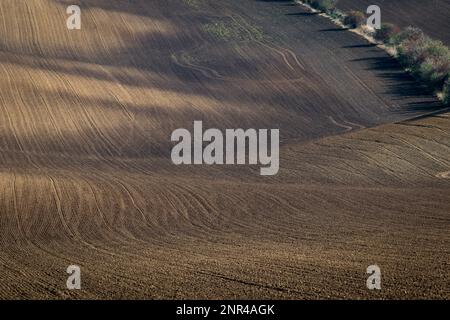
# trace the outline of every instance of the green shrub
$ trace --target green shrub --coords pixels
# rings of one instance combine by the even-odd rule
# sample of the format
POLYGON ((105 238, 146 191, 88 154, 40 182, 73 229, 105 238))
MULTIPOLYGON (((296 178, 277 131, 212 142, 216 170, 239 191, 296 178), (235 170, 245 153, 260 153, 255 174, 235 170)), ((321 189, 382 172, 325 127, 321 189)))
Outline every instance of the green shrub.
POLYGON ((434 59, 438 61, 442 61, 445 59, 450 57, 450 52, 448 48, 440 41, 433 40, 429 38, 428 38, 426 42, 426 46, 424 52, 424 56, 421 58, 424 60, 428 58, 430 58, 434 59))
POLYGON ((416 41, 426 37, 421 29, 414 27, 410 26, 400 32, 398 32, 392 36, 391 37, 390 43, 393 45, 400 45, 402 42, 407 41, 416 41))
POLYGON ((363 12, 357 11, 350 11, 343 21, 344 25, 348 26, 351 28, 356 28, 362 25, 366 19, 366 17, 363 12))
MULTIPOLYGON (((435 91, 442 91, 444 104, 450 105, 450 49, 444 45, 441 41, 434 40, 425 35, 419 28, 413 27, 408 27, 402 31, 397 26, 387 23, 383 23, 380 29, 375 30, 374 39, 395 47, 398 59, 403 66, 407 68, 420 80, 431 89, 435 91)), ((365 16, 362 12, 356 11, 352 11, 345 15, 336 8, 337 0, 303 0, 316 9, 335 15, 339 14, 344 24, 352 28, 356 28, 362 25, 365 20, 365 16)))
POLYGON ((403 41, 398 47, 398 52, 401 62, 408 67, 413 67, 423 63, 428 60, 429 65, 431 63, 440 68, 445 68, 445 66, 449 64, 450 54, 450 50, 440 41, 433 40, 426 36, 422 36, 424 37, 412 38, 403 41))
POLYGON ((450 106, 450 75, 448 75, 447 78, 447 80, 444 86, 443 91, 443 101, 445 105, 450 106))
POLYGON ((425 52, 428 44, 426 43, 430 40, 426 37, 421 37, 423 38, 408 39, 400 43, 397 47, 397 55, 399 60, 402 65, 408 68, 414 68, 423 61, 423 57, 425 57, 425 52))
POLYGON ((320 10, 324 12, 331 12, 335 10, 337 2, 337 0, 307 0, 306 2, 314 8, 318 10, 320 10))
POLYGON ((445 84, 449 74, 450 70, 450 63, 446 62, 443 60, 436 60, 432 58, 428 58, 423 62, 416 67, 413 72, 419 78, 431 89, 435 90, 439 90, 445 84))
POLYGON ((409 29, 400 34, 395 41, 400 44, 397 47, 397 55, 400 63, 411 70, 413 74, 432 90, 437 91, 441 89, 448 79, 450 72, 450 50, 440 41, 433 40, 425 35, 419 29, 409 29))
POLYGON ((380 28, 381 29, 376 29, 374 36, 375 39, 384 43, 387 43, 400 32, 400 29, 396 26, 392 24, 388 23, 383 23, 380 28))
POLYGON ((331 18, 335 20, 342 21, 345 19, 346 15, 345 13, 340 10, 336 8, 337 9, 331 10, 333 11, 328 12, 328 14, 331 18))

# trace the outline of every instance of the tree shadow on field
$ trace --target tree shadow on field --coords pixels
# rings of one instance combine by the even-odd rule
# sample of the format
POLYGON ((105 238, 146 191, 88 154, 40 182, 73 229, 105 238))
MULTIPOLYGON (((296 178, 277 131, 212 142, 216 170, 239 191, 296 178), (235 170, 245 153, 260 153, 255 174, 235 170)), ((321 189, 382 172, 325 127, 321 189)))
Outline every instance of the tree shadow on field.
MULTIPOLYGON (((0 56, 7 58, 7 63, 50 72, 45 74, 58 73, 71 76, 68 81, 86 81, 82 88, 89 88, 88 84, 93 83, 96 87, 83 95, 67 86, 60 85, 54 92, 43 92, 38 83, 33 88, 50 99, 53 95, 68 105, 74 113, 82 111, 98 116, 103 112, 121 119, 103 131, 113 141, 125 141, 109 143, 96 151, 103 156, 127 154, 133 156, 168 155, 167 138, 174 129, 190 125, 194 119, 206 121, 210 127, 223 128, 283 128, 283 138, 300 138, 306 140, 340 132, 342 127, 329 125, 329 115, 341 117, 365 127, 392 120, 390 106, 385 106, 369 90, 353 91, 353 87, 336 90, 331 87, 341 78, 359 86, 352 72, 358 72, 357 67, 348 69, 348 55, 338 47, 342 40, 353 53, 357 50, 368 50, 357 57, 366 57, 366 61, 360 64, 360 69, 367 67, 367 63, 386 80, 386 88, 398 97, 403 114, 429 112, 430 95, 418 98, 417 83, 401 77, 406 74, 401 70, 393 71, 393 66, 377 58, 369 59, 371 47, 359 44, 354 38, 343 32, 319 32, 332 24, 323 22, 323 18, 298 15, 299 7, 290 6, 291 1, 258 1, 260 8, 278 5, 284 7, 280 15, 282 24, 273 35, 289 31, 289 45, 273 41, 270 45, 284 45, 283 50, 292 49, 292 55, 287 51, 273 50, 252 44, 249 49, 225 50, 226 43, 214 40, 201 30, 201 26, 208 18, 208 14, 220 16, 218 11, 199 12, 193 9, 188 12, 179 0, 128 1, 82 0, 83 29, 69 34, 61 33, 63 41, 56 39, 47 46, 24 45, 18 42, 16 46, 0 43, 0 56), (198 47, 206 42, 209 47, 201 50, 207 61, 200 63, 200 68, 177 63, 171 55, 186 52, 194 56, 198 47), (307 40, 314 50, 304 50, 305 45, 290 33, 293 29, 286 23, 297 19, 313 21, 301 23, 305 30, 302 40, 307 40), (322 59, 325 72, 344 71, 342 77, 336 72, 334 81, 322 79, 327 75, 313 73, 307 64, 316 63, 315 59, 322 59), (210 73, 211 68, 221 76, 224 74, 233 81, 226 82, 210 73), (118 18, 130 20, 125 24, 111 24, 107 22, 118 18), (323 40, 332 46, 323 46, 318 39, 310 39, 320 33, 323 40), (105 23, 117 33, 106 32, 101 23, 105 23), (364 95, 368 96, 367 100, 353 99, 364 95), (413 97, 411 105, 403 97, 413 97), (318 51, 325 47, 324 54, 318 55, 318 51), (287 17, 283 11, 297 15, 287 17), (358 108, 371 111, 357 113, 358 108), (145 140, 154 134, 154 141, 145 140), (303 63, 295 64, 297 56, 303 63), (329 54, 334 49, 341 52, 329 54), (209 50, 217 46, 220 50, 209 50), (80 44, 79 39, 87 41, 80 44)), ((99 135, 87 125, 89 121, 79 116, 76 121, 83 125, 84 135, 95 141, 99 135)), ((67 144, 66 152, 76 152, 77 136, 64 131, 67 144)), ((67 1, 47 1, 59 4, 63 14, 67 1)), ((270 17, 264 16, 264 23, 271 23, 270 17)), ((236 0, 236 8, 246 8, 236 0)), ((30 99, 38 97, 31 92, 30 99)), ((95 152, 88 148, 87 153, 95 152)), ((392 95, 387 98, 392 102, 392 95)))
MULTIPOLYGON (((145 33, 138 36, 139 46, 130 41, 130 46, 126 49, 117 49, 113 52, 99 52, 94 56, 75 55, 70 58, 76 61, 116 67, 130 67, 158 74, 165 75, 168 79, 172 78, 192 85, 182 87, 172 81, 159 82, 158 85, 165 87, 169 90, 183 90, 187 93, 192 93, 192 89, 199 80, 197 72, 172 64, 171 55, 175 52, 189 51, 205 41, 202 37, 194 33, 189 35, 190 39, 184 39, 182 34, 166 35, 155 33, 145 33), (171 64, 171 68, 166 67, 171 64)), ((386 56, 382 57, 364 58, 358 61, 366 60, 371 65, 369 69, 375 71, 377 75, 386 80, 387 94, 392 94, 399 98, 423 98, 427 101, 407 104, 412 112, 429 111, 426 107, 416 107, 428 103, 431 92, 422 86, 404 71, 395 59, 386 56)), ((157 20, 164 16, 180 23, 181 28, 185 22, 183 16, 184 12, 180 1, 168 0, 153 0, 150 5, 146 0, 83 0, 80 5, 90 8, 99 8, 104 10, 141 16, 157 20)), ((264 2, 273 6, 290 7, 284 14, 292 19, 309 19, 317 14, 304 9, 290 0, 255 0, 255 2, 264 2)), ((364 40, 358 39, 356 44, 346 45, 341 48, 359 50, 372 49, 376 50, 375 45, 369 43, 364 40)), ((136 86, 149 86, 143 80, 130 77, 115 77, 126 84, 136 86)), ((341 34, 349 28, 331 27, 317 30, 320 32, 341 34)), ((201 25, 204 19, 199 16, 189 16, 189 23, 193 25, 201 25)), ((231 76, 240 77, 239 71, 229 68, 226 72, 231 76)), ((70 0, 58 0, 58 4, 72 4, 70 0)), ((57 58, 66 58, 66 54, 62 51, 57 58)), ((429 108, 438 108, 435 100, 429 108)), ((101 78, 105 76, 97 73, 90 75, 101 78)), ((366 51, 363 56, 369 56, 370 52, 366 51)), ((408 112, 407 108, 403 108, 403 112, 408 112)))
POLYGON ((342 48, 350 49, 355 48, 374 48, 378 46, 375 44, 369 43, 367 44, 361 44, 351 45, 343 46, 342 48))
MULTIPOLYGON (((350 65, 354 62, 351 71, 363 70, 370 71, 370 75, 362 73, 356 73, 368 88, 372 87, 369 79, 373 75, 381 80, 377 82, 374 92, 382 98, 387 95, 387 104, 392 106, 391 111, 400 117, 408 117, 443 110, 445 106, 432 94, 434 93, 417 81, 401 67, 397 60, 391 57, 383 50, 354 33, 346 32, 350 29, 338 27, 327 19, 313 14, 302 6, 296 5, 296 9, 286 7, 284 15, 287 19, 286 23, 302 26, 307 23, 311 28, 301 30, 305 33, 308 32, 311 37, 315 37, 317 32, 323 34, 316 37, 322 41, 337 42, 343 50, 335 49, 334 54, 339 59, 343 59, 342 64, 350 65), (295 21, 301 21, 298 25, 295 21)), ((279 7, 285 6, 286 1, 280 1, 279 7)), ((274 2, 273 7, 278 1, 255 0, 265 2, 274 2)))
POLYGON ((321 32, 341 32, 351 30, 348 28, 342 28, 338 27, 340 28, 329 28, 318 30, 321 32))
MULTIPOLYGON (((119 156, 126 155, 131 157, 170 156, 170 135, 173 130, 191 125, 193 120, 201 120, 214 128, 284 128, 282 137, 309 139, 314 136, 336 133, 340 129, 326 125, 327 115, 309 105, 305 97, 313 91, 307 83, 300 88, 291 83, 302 83, 304 74, 296 74, 271 50, 252 44, 249 51, 255 52, 265 50, 262 54, 251 54, 243 58, 234 50, 206 51, 206 58, 215 62, 204 64, 237 81, 226 81, 203 74, 204 69, 176 63, 172 55, 191 51, 204 43, 213 48, 218 44, 224 47, 228 45, 209 38, 199 29, 205 18, 194 10, 192 14, 186 14, 186 9, 180 6, 181 1, 119 1, 81 0, 83 28, 79 31, 65 31, 64 4, 70 2, 48 0, 59 6, 43 10, 38 18, 46 19, 51 10, 62 12, 60 16, 41 29, 41 33, 49 33, 52 28, 61 27, 50 41, 29 44, 26 38, 21 41, 0 40, 0 55, 8 64, 19 66, 37 78, 54 80, 52 73, 64 81, 57 81, 48 90, 38 81, 17 79, 17 86, 23 85, 29 88, 27 98, 39 107, 40 95, 51 103, 58 101, 59 106, 51 110, 55 113, 69 109, 70 119, 75 119, 80 132, 79 136, 65 129, 61 123, 38 124, 43 131, 35 131, 35 137, 48 153, 58 153, 109 156, 119 156), (108 20, 119 18, 117 13, 124 15, 120 18, 129 19, 126 24, 109 24, 108 20), (266 84, 279 79, 286 82, 286 86, 266 84), (50 132, 61 132, 59 136, 42 133, 46 130, 50 132), (84 146, 80 136, 85 137, 90 143, 84 146), (318 123, 314 127, 308 126, 310 120, 318 123), (96 8, 109 11, 106 16, 96 8), (110 126, 103 115, 112 121, 110 126), (116 33, 108 33, 108 26, 116 33), (98 143, 95 148, 89 145, 94 142, 98 143), (98 122, 92 125, 90 117, 98 122), (139 17, 127 17, 128 13, 139 17)), ((33 147, 27 144, 24 149, 34 151, 33 147)))
POLYGON ((287 13, 286 16, 312 16, 317 15, 320 13, 318 12, 297 12, 295 13, 287 13))
POLYGON ((397 112, 402 114, 415 116, 416 115, 427 113, 433 113, 441 110, 445 110, 447 108, 437 98, 433 96, 433 91, 426 86, 422 84, 417 80, 402 67, 398 60, 390 56, 381 56, 351 60, 354 62, 359 62, 364 61, 370 64, 368 70, 376 72, 378 76, 384 79, 388 93, 396 97, 400 100, 407 98, 420 98, 421 101, 410 102, 400 108, 397 112))

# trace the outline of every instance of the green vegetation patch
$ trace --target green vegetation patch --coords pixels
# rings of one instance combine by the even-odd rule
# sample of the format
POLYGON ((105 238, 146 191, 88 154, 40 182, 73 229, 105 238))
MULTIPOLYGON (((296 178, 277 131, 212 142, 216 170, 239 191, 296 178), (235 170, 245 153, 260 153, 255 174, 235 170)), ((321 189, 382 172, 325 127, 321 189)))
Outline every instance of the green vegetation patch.
POLYGON ((447 79, 447 80, 444 86, 443 93, 443 101, 445 105, 450 105, 450 79, 447 79))
POLYGON ((390 43, 396 47, 398 58, 402 65, 408 69, 418 78, 431 89, 435 91, 444 90, 444 95, 448 90, 447 85, 450 73, 450 50, 440 41, 434 40, 427 36, 419 28, 409 27, 402 32, 392 37, 390 43))
MULTIPOLYGON (((375 40, 381 42, 395 50, 397 58, 404 68, 430 89, 436 93, 442 93, 442 99, 445 105, 450 105, 450 49, 441 42, 433 39, 424 34, 419 28, 413 27, 408 27, 403 30, 392 24, 387 23, 383 23, 380 29, 376 30, 371 34, 375 40)), ((356 11, 352 11, 348 13, 342 12, 335 7, 338 0, 298 0, 307 4, 316 9, 324 12, 332 18, 338 20, 343 24, 352 28, 358 28, 364 24, 366 17, 364 13, 356 11)))
POLYGON ((252 25, 246 21, 242 18, 231 17, 233 18, 225 20, 214 21, 203 25, 203 30, 219 40, 232 41, 259 41, 263 39, 263 32, 261 28, 252 25))
POLYGON ((361 26, 366 20, 366 18, 365 14, 359 11, 350 11, 347 15, 343 20, 343 24, 351 28, 357 28, 361 26))
POLYGON ((307 4, 316 9, 325 12, 331 12, 335 10, 336 9, 336 5, 338 0, 303 0, 303 2, 307 3, 307 4))

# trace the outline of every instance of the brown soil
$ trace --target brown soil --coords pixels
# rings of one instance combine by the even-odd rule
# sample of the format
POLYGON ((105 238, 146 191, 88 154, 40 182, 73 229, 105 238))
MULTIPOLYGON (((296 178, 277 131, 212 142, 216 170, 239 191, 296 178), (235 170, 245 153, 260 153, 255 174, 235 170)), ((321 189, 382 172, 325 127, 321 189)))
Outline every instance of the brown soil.
POLYGON ((359 10, 365 13, 369 5, 377 5, 381 8, 382 18, 383 21, 393 23, 401 27, 414 26, 421 28, 427 34, 433 38, 443 41, 445 44, 450 45, 450 21, 449 17, 450 7, 450 1, 446 0, 358 0, 339 0, 338 7, 346 11, 355 10, 359 10))
POLYGON ((82 31, 68 31, 65 26, 67 1, 40 0, 30 1, 2 0, 0 8, 0 298, 209 298, 305 298, 449 298, 450 198, 450 115, 443 113, 408 121, 411 117, 439 110, 443 107, 415 83, 384 51, 369 45, 353 33, 338 30, 332 22, 283 1, 82 0, 82 31), (273 177, 259 177, 259 168, 244 166, 173 166, 170 160, 170 133, 178 127, 191 128, 193 120, 201 120, 209 128, 280 128, 281 137, 280 173, 273 177), (382 269, 382 291, 374 292, 366 289, 366 267, 377 263, 382 269), (82 291, 66 290, 66 267, 74 263, 82 267, 82 291), (227 29, 227 38, 220 37, 209 27, 215 23, 227 29))

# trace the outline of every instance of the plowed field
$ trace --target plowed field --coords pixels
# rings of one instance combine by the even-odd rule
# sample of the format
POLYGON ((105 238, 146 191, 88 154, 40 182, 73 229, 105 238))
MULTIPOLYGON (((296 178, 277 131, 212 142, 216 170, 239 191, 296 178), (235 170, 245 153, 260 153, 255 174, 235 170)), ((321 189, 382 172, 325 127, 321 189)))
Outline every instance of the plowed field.
POLYGON ((371 5, 378 5, 381 9, 382 21, 393 23, 401 27, 414 26, 421 28, 427 34, 433 38, 443 41, 446 45, 450 45, 450 21, 449 17, 450 7, 450 0, 359 0, 339 0, 339 8, 346 10, 359 10, 363 12, 371 5))
POLYGON ((449 298, 450 198, 450 116, 444 113, 408 120, 443 108, 383 51, 366 43, 355 34, 338 29, 329 21, 287 1, 119 0, 81 0, 82 30, 66 29, 66 7, 74 1, 34 0, 1 0, 0 11, 0 298, 217 298, 449 298), (192 127, 193 120, 201 120, 208 128, 280 128, 280 172, 274 177, 260 176, 257 166, 174 166, 170 160, 172 130, 192 127), (382 290, 374 292, 366 289, 366 267, 377 263, 382 271, 382 290), (73 264, 81 266, 82 290, 66 290, 66 268, 73 264))

